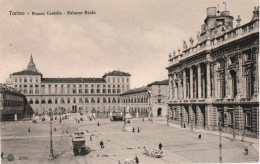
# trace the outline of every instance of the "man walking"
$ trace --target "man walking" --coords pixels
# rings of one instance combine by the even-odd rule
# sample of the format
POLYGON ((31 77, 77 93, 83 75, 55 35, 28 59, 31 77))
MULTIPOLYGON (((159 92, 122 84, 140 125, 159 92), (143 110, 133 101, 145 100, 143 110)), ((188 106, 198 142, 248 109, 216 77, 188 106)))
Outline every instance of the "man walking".
POLYGON ((105 148, 104 147, 104 144, 102 140, 100 142, 101 149, 105 148))
POLYGON ((163 149, 162 148, 162 143, 160 141, 159 146, 159 150, 163 149))

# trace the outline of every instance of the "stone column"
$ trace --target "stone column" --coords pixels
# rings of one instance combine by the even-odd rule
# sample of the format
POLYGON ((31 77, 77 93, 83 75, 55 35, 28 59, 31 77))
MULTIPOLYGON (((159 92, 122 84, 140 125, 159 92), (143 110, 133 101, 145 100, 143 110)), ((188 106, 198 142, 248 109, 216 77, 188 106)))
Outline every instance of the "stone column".
POLYGON ((206 70, 207 68, 206 72, 207 70, 207 98, 211 97, 211 86, 210 73, 210 64, 208 61, 207 66, 206 70))
POLYGON ((183 73, 183 96, 184 94, 183 98, 186 99, 187 95, 186 97, 186 72, 184 68, 183 73))
POLYGON ((178 89, 175 81, 177 76, 178 75, 174 74, 174 80, 175 78, 174 83, 174 89, 175 93, 174 91, 175 95, 175 100, 178 100, 178 89))
POLYGON ((197 75, 198 81, 198 97, 200 100, 201 96, 201 68, 199 63, 197 66, 197 73, 198 77, 197 75))
POLYGON ((171 75, 169 77, 169 91, 170 89, 169 94, 169 99, 172 100, 173 98, 173 93, 172 95, 173 91, 172 93, 173 89, 172 81, 173 79, 171 75))
POLYGON ((190 99, 193 99, 193 70, 191 66, 190 69, 190 99))

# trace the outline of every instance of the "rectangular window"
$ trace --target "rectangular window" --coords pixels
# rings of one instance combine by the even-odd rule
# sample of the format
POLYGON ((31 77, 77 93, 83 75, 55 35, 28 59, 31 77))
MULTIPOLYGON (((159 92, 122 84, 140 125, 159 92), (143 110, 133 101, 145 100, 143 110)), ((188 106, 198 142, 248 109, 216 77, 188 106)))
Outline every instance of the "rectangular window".
POLYGON ((117 89, 117 93, 120 93, 120 89, 117 89))
POLYGON ((17 79, 15 79, 15 82, 17 82, 17 79))
POLYGON ((89 93, 89 90, 87 89, 85 89, 85 93, 89 93))
POLYGON ((158 103, 161 103, 161 99, 158 99, 158 103))
POLYGON ((94 89, 91 89, 91 93, 94 93, 94 89))
POLYGON ((19 81, 22 82, 22 79, 20 77, 19 81))
POLYGON ((75 105, 76 101, 76 98, 73 98, 73 102, 75 105))
POLYGON ((111 89, 108 89, 108 93, 111 93, 111 89))
POLYGON ((25 77, 24 82, 27 82, 27 79, 25 77))
POLYGON ((251 111, 250 110, 246 110, 244 113, 244 123, 245 129, 250 130, 251 128, 251 111))
POLYGON ((58 99, 56 97, 55 99, 55 104, 59 103, 58 102, 58 99))
POLYGON ((70 104, 70 98, 68 98, 67 101, 68 104, 70 104))
POLYGON ((73 93, 77 93, 77 90, 75 89, 73 89, 73 93))
POLYGON ((100 89, 97 89, 97 93, 100 93, 100 89))
POLYGON ((38 82, 38 79, 36 79, 36 82, 38 82))
POLYGON ((82 89, 79 89, 79 93, 82 93, 82 89))
POLYGON ((116 93, 116 89, 113 89, 113 93, 116 93))
POLYGON ((30 79, 30 82, 32 82, 32 79, 30 79))
POLYGON ((106 89, 102 89, 104 90, 101 92, 106 93, 106 89))

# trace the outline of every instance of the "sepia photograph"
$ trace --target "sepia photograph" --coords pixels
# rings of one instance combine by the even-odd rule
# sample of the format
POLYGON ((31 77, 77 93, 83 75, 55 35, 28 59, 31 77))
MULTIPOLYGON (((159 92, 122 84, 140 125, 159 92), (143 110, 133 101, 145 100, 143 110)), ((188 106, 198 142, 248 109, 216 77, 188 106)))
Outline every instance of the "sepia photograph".
POLYGON ((196 163, 259 163, 259 22, 259 0, 88 0, 0 0, 0 129, 0 163, 5 164, 161 164, 196 163))

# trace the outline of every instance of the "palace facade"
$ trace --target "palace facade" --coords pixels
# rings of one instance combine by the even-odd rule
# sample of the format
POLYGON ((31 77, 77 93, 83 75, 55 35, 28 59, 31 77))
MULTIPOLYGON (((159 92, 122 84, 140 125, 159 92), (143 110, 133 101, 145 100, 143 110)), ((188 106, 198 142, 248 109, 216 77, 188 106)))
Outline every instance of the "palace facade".
POLYGON ((235 134, 252 136, 253 137, 258 137, 259 129, 259 71, 258 65, 259 43, 259 8, 255 7, 251 21, 243 25, 240 24, 241 20, 239 15, 236 20, 237 24, 235 28, 233 24, 233 16, 231 16, 229 11, 225 11, 219 12, 215 7, 207 8, 207 15, 202 26, 200 31, 197 36, 197 41, 196 45, 191 37, 189 46, 184 40, 183 46, 183 50, 178 49, 177 54, 175 51, 169 55, 169 66, 167 67, 169 78, 170 94, 168 106, 170 118, 171 122, 185 126, 197 128, 203 128, 211 130, 218 130, 221 125, 223 131, 235 134))
POLYGON ((128 112, 134 117, 147 117, 152 115, 154 117, 165 117, 167 114, 167 105, 169 93, 169 79, 161 81, 156 81, 147 85, 147 86, 142 87, 129 90, 121 94, 121 109, 124 110, 129 110, 128 112))
POLYGON ((11 85, 25 95, 31 106, 36 114, 48 113, 50 109, 57 112, 61 110, 65 110, 71 112, 76 112, 83 111, 89 113, 95 112, 97 111, 101 112, 120 111, 120 94, 130 89, 130 80, 131 74, 117 70, 107 73, 101 78, 46 78, 37 70, 35 65, 31 56, 27 69, 19 72, 12 73, 10 76, 11 85))

